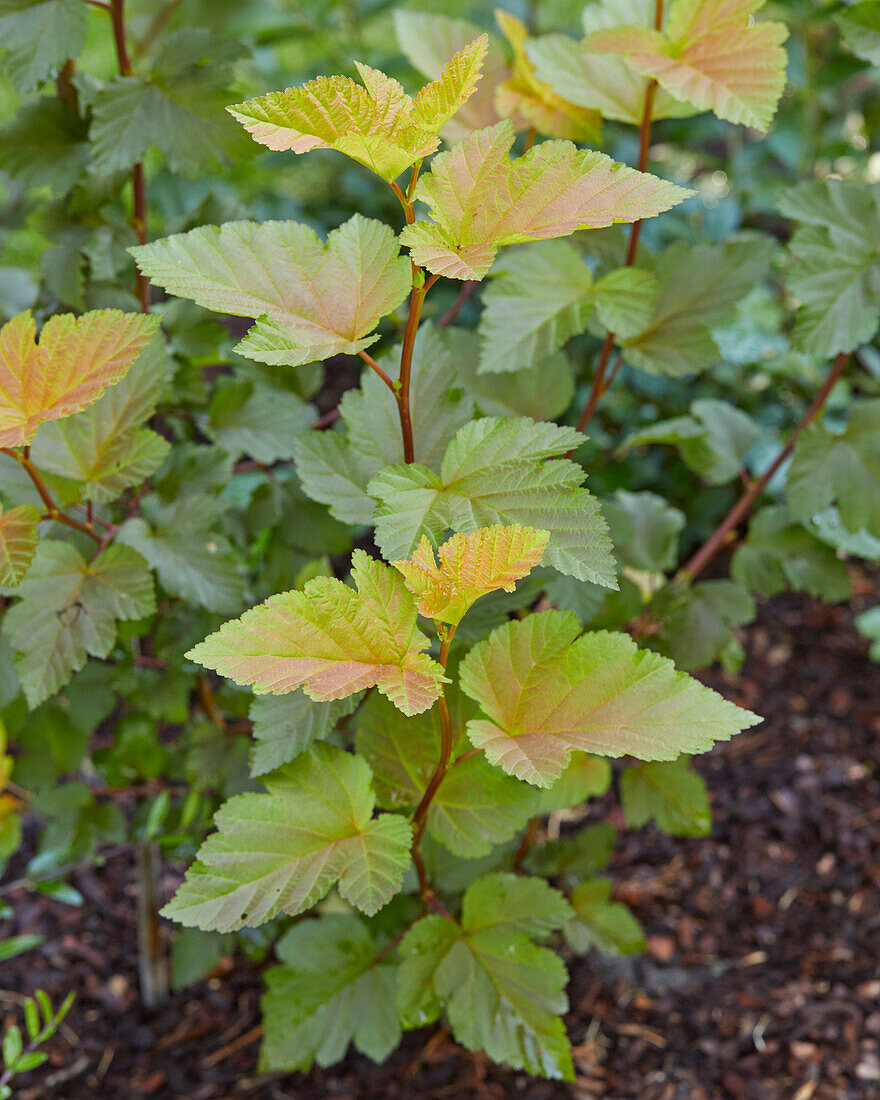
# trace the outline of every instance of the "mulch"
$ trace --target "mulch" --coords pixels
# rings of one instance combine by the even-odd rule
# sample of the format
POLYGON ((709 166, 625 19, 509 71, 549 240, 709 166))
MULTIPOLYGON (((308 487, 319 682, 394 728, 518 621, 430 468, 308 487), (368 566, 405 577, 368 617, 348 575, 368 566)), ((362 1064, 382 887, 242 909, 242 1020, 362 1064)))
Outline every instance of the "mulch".
MULTIPOLYGON (((649 935, 649 952, 622 960, 593 956, 573 961, 568 1024, 579 1078, 573 1086, 531 1079, 458 1049, 444 1030, 412 1032, 384 1067, 352 1053, 338 1066, 305 1074, 258 1076, 260 967, 239 958, 206 981, 179 992, 156 1012, 140 1007, 137 986, 134 865, 125 855, 73 876, 86 902, 76 909, 23 889, 12 896, 16 920, 1 933, 42 932, 43 946, 4 964, 0 976, 0 1012, 11 1023, 23 995, 41 986, 59 1001, 72 988, 78 996, 43 1068, 20 1079, 15 1098, 211 1100, 251 1096, 268 1100, 441 1100, 501 1100, 510 1096, 538 1100, 873 1100, 880 1095, 880 666, 871 663, 848 608, 787 595, 767 602, 745 638, 748 661, 738 677, 715 671, 704 677, 728 696, 766 716, 766 724, 696 760, 710 786, 716 823, 711 839, 675 840, 649 828, 623 835, 610 867, 618 897, 631 905, 649 935)), ((613 819, 620 811, 604 799, 590 812, 613 819)), ((161 885, 170 895, 180 874, 170 866, 161 885)))

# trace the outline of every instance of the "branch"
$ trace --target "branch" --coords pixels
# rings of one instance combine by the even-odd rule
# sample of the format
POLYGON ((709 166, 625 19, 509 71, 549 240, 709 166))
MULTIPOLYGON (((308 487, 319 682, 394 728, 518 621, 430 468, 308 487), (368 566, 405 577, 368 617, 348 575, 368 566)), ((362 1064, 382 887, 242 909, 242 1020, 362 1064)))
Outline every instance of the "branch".
MULTIPOLYGON (((410 310, 404 335, 400 363, 399 384, 396 391, 403 439, 404 461, 411 464, 414 460, 414 448, 410 402, 410 383, 413 351, 424 302, 428 292, 440 276, 433 274, 419 287, 414 286, 411 297, 410 310)), ((418 272, 424 279, 424 272, 414 265, 414 277, 418 272)))
POLYGON ((367 363, 382 380, 389 389, 397 396, 397 390, 394 382, 381 366, 365 351, 362 350, 357 353, 363 361, 367 363))
POLYGON ((447 326, 456 318, 463 307, 472 295, 473 291, 477 284, 476 280, 466 280, 463 284, 454 302, 447 311, 436 324, 436 328, 442 328, 447 326))
POLYGON ((43 480, 31 461, 29 455, 29 448, 25 447, 22 453, 9 448, 0 448, 0 452, 9 456, 18 461, 28 475, 40 497, 46 510, 41 519, 60 523, 86 534, 100 544, 103 540, 95 531, 92 523, 84 523, 66 514, 57 506, 43 480))
POLYGON ((748 487, 706 543, 696 551, 678 573, 679 579, 693 579, 712 561, 726 541, 729 535, 748 513, 774 475, 791 453, 799 437, 821 411, 832 389, 851 359, 851 353, 840 353, 835 359, 826 380, 790 437, 765 472, 748 487))

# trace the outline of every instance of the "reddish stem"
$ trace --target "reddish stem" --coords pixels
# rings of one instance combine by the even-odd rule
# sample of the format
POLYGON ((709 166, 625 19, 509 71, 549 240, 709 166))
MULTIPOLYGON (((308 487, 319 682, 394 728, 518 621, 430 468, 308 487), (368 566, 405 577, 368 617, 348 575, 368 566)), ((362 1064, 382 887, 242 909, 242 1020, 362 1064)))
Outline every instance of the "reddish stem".
POLYGON ((40 475, 29 459, 29 448, 25 448, 23 454, 8 448, 0 448, 1 452, 17 460, 28 475, 45 506, 46 512, 41 519, 60 523, 86 534, 100 544, 102 540, 91 524, 83 523, 67 515, 58 508, 40 475))
POLYGON ((458 315, 463 307, 472 295, 473 291, 477 284, 476 280, 467 280, 463 284, 454 302, 437 323, 436 327, 441 328, 448 326, 458 315))
POLYGON ((706 543, 697 550, 679 572, 680 579, 693 579, 712 561, 726 541, 729 535, 748 513, 771 479, 791 453, 799 437, 821 411, 833 387, 845 369, 851 357, 851 353, 840 353, 835 359, 826 380, 790 437, 773 461, 760 477, 754 481, 742 495, 706 543))

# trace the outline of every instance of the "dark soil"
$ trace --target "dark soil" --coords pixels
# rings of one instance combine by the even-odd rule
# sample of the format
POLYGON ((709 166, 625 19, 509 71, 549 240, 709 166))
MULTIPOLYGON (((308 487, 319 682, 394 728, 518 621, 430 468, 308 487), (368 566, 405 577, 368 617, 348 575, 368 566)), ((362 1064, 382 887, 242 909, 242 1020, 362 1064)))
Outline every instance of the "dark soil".
MULTIPOLYGON (((16 1098, 135 1100, 142 1096, 211 1100, 243 1096, 292 1100, 392 1100, 412 1097, 493 1100, 509 1097, 627 1100, 871 1100, 880 1096, 880 668, 867 659, 867 644, 853 629, 849 610, 788 597, 768 602, 747 637, 748 658, 742 676, 708 675, 728 696, 766 716, 767 723, 698 760, 714 798, 715 830, 709 840, 672 840, 649 828, 623 836, 611 868, 620 898, 630 903, 649 934, 649 953, 622 961, 595 957, 572 961, 570 1029, 579 1076, 574 1086, 536 1081, 461 1051, 443 1031, 411 1033, 385 1067, 353 1054, 339 1067, 306 1075, 257 1077, 260 969, 240 959, 224 974, 174 995, 160 1011, 144 1011, 138 1000, 133 867, 126 854, 73 877, 86 902, 77 909, 21 889, 12 896, 19 932, 42 932, 45 945, 2 966, 0 1007, 11 1022, 24 995, 40 985, 59 1001, 72 988, 78 997, 43 1069, 24 1077, 16 1098)), ((169 868, 162 887, 170 895, 178 876, 169 868)), ((610 800, 595 809, 599 816, 618 813, 610 800)))

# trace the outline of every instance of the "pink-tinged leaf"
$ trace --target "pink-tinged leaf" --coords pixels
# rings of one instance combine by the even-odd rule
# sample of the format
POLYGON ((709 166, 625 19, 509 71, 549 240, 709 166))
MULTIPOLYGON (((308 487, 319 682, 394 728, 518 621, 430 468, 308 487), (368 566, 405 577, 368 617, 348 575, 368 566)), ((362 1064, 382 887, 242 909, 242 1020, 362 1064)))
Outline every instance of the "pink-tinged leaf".
POLYGON ((0 329, 0 447, 15 447, 30 444, 41 423, 71 415, 93 404, 107 388, 120 380, 127 372, 159 326, 159 319, 141 314, 129 314, 116 310, 99 310, 77 318, 69 314, 52 316, 44 326, 37 344, 36 324, 29 310, 19 314, 0 329))
POLYGON ((552 137, 578 142, 598 143, 601 133, 601 116, 599 112, 581 107, 567 101, 557 94, 550 85, 536 78, 534 67, 526 51, 526 44, 529 38, 527 28, 518 18, 500 9, 496 9, 494 17, 513 50, 513 67, 510 76, 499 84, 496 90, 496 108, 501 117, 520 116, 540 133, 552 137))
POLYGON ((574 749, 614 757, 628 754, 643 760, 670 760, 682 753, 699 753, 760 721, 758 716, 731 703, 676 668, 670 660, 650 651, 640 651, 628 635, 594 631, 579 637, 579 624, 570 612, 545 612, 503 625, 471 650, 460 667, 462 689, 479 703, 487 718, 470 721, 467 730, 472 743, 505 772, 545 788, 561 775, 574 749))
POLYGON ((587 52, 621 54, 635 73, 655 79, 670 95, 699 109, 712 111, 720 118, 766 131, 770 126, 785 85, 786 54, 781 45, 789 35, 784 23, 751 21, 752 14, 763 5, 764 0, 675 0, 663 32, 633 25, 597 31, 587 37, 583 45, 587 52))
POLYGON ((40 510, 30 505, 23 505, 4 512, 0 505, 0 584, 9 586, 17 585, 26 572, 35 554, 38 542, 37 524, 40 520, 40 510))
POLYGON ((406 586, 416 599, 416 605, 420 614, 450 624, 457 624, 472 604, 482 596, 496 590, 513 591, 516 581, 526 576, 540 562, 549 538, 549 532, 515 524, 508 526, 497 525, 481 528, 468 534, 456 533, 439 547, 439 568, 429 540, 423 536, 410 561, 391 562, 403 575, 406 586))
POLYGON ((258 142, 274 150, 289 150, 301 154, 317 148, 334 148, 361 163, 389 181, 439 146, 438 132, 475 91, 488 45, 487 35, 481 35, 453 56, 436 80, 422 88, 415 99, 410 98, 399 83, 378 70, 356 62, 362 84, 343 76, 319 77, 302 86, 268 94, 227 109, 258 142))
POLYGON ((407 715, 417 714, 429 708, 439 695, 445 678, 441 667, 427 655, 428 639, 417 629, 415 604, 398 573, 358 549, 353 556, 352 572, 357 591, 333 578, 319 577, 308 583, 304 590, 278 594, 225 625, 186 655, 191 659, 261 693, 285 694, 301 686, 307 695, 318 702, 339 699, 374 685, 407 715))
POLYGON ((375 220, 356 215, 329 233, 325 244, 311 227, 293 221, 229 222, 219 227, 206 226, 130 249, 141 271, 169 292, 192 300, 208 309, 259 319, 235 349, 242 355, 274 365, 302 365, 340 353, 355 354, 378 339, 371 334, 380 319, 400 304, 411 289, 411 269, 391 228, 375 220))
POLYGON ((651 217, 679 203, 692 193, 668 182, 617 163, 599 152, 579 149, 565 141, 546 141, 513 162, 508 156, 514 140, 514 125, 507 119, 493 127, 475 133, 433 161, 431 171, 420 179, 415 196, 430 206, 434 223, 418 222, 404 228, 401 238, 416 262, 431 271, 458 279, 481 279, 489 271, 499 246, 526 241, 567 236, 579 229, 595 228, 651 217))

